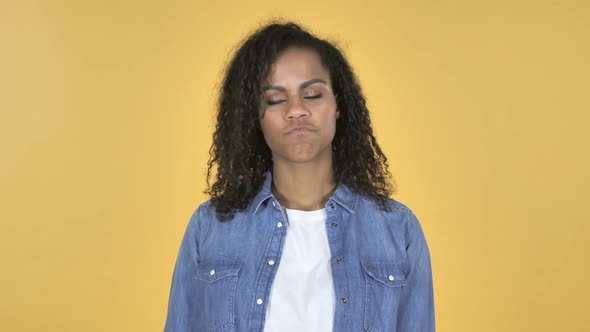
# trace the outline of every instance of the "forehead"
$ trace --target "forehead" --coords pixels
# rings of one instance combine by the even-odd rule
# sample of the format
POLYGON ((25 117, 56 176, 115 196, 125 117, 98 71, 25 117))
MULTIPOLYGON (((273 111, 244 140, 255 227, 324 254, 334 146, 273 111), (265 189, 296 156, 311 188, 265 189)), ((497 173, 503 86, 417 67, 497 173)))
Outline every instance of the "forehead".
POLYGON ((329 73, 322 63, 319 55, 313 50, 305 48, 289 48, 279 55, 277 59, 272 65, 267 78, 268 83, 275 85, 278 84, 287 85, 290 83, 296 83, 315 78, 319 78, 329 83, 329 73))

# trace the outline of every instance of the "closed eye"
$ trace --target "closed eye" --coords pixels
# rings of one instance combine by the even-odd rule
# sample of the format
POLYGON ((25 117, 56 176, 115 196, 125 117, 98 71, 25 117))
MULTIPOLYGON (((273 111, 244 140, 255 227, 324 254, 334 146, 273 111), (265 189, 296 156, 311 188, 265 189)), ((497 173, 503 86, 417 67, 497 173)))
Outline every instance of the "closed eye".
POLYGON ((279 104, 283 102, 285 102, 285 100, 277 100, 275 101, 269 100, 265 103, 270 106, 279 104))
MULTIPOLYGON (((280 104, 284 102, 286 102, 286 100, 268 100, 267 99, 266 104, 270 106, 280 104)), ((322 97, 324 95, 322 94, 316 94, 318 95, 305 96, 304 99, 318 99, 322 97)))

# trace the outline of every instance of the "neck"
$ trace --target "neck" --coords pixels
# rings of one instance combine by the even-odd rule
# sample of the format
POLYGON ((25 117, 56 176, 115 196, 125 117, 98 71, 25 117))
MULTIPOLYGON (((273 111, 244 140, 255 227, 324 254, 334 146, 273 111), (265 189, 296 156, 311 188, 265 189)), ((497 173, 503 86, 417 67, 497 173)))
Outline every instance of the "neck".
POLYGON ((273 181, 271 189, 272 192, 282 206, 286 208, 308 211, 318 210, 324 208, 325 204, 335 190, 337 185, 334 180, 332 165, 331 163, 316 163, 294 164, 287 164, 275 163, 273 166, 273 181))

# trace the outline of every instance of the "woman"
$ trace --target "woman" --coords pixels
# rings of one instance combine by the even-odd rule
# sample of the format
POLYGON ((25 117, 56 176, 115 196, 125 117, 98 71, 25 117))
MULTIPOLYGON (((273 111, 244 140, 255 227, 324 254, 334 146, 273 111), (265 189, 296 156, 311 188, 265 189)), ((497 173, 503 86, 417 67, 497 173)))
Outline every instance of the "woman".
POLYGON ((215 181, 206 192, 212 197, 200 206, 191 218, 181 245, 173 276, 165 331, 434 331, 434 303, 429 250, 419 222, 407 207, 388 197, 393 192, 386 158, 373 135, 365 100, 351 67, 340 51, 330 43, 318 38, 292 23, 274 23, 261 28, 246 39, 229 63, 219 98, 217 122, 208 168, 208 185, 213 166, 217 166, 215 181))

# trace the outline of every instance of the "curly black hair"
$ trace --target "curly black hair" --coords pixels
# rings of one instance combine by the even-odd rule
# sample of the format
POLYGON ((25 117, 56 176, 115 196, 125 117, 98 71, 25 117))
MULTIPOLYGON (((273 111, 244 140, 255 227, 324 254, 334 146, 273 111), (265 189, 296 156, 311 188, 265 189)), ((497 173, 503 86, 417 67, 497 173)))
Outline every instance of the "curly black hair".
POLYGON ((329 72, 340 116, 337 122, 335 135, 332 143, 334 180, 347 186, 354 192, 364 195, 377 204, 380 209, 387 210, 387 199, 395 190, 388 167, 387 159, 374 137, 366 101, 355 74, 342 52, 334 43, 315 36, 296 23, 273 21, 261 27, 242 42, 233 55, 228 65, 219 92, 217 107, 217 121, 212 144, 210 148, 207 175, 208 189, 203 192, 208 194, 220 221, 226 221, 233 218, 235 212, 244 211, 261 188, 267 171, 272 171, 272 156, 263 136, 260 123, 260 109, 263 86, 272 65, 285 50, 293 47, 306 48, 317 52, 323 65, 329 72), (210 185, 212 169, 217 164, 216 181, 210 185))

